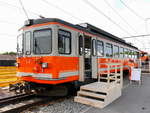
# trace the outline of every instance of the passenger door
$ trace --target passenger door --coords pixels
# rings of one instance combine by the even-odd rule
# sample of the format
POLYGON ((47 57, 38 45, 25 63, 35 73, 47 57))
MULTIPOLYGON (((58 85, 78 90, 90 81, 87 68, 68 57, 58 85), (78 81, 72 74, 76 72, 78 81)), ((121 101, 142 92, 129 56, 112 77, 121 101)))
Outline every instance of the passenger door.
POLYGON ((97 68, 98 64, 97 57, 97 42, 96 37, 92 37, 92 54, 91 58, 92 62, 91 61, 92 65, 92 78, 97 79, 97 68))
POLYGON ((78 45, 79 49, 78 47, 79 53, 79 81, 82 81, 82 83, 85 79, 85 72, 84 74, 85 70, 84 65, 85 65, 84 60, 84 38, 83 34, 79 33, 78 38, 78 45))

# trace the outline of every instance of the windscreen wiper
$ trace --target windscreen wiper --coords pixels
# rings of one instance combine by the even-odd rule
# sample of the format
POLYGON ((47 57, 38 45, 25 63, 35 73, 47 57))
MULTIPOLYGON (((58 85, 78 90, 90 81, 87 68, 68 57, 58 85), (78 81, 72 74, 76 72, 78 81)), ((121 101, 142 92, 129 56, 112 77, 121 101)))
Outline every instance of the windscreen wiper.
POLYGON ((35 37, 35 44, 34 42, 35 49, 35 54, 37 49, 38 51, 38 53, 41 54, 41 50, 37 42, 37 39, 35 37))

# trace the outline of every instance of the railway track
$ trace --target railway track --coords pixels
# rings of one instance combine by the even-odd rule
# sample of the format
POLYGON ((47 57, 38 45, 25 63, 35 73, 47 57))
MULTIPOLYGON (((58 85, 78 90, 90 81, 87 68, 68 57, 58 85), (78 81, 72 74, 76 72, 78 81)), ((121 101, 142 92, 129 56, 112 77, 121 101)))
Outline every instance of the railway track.
POLYGON ((13 101, 17 101, 19 99, 26 98, 33 95, 33 94, 28 95, 30 94, 21 94, 17 95, 14 95, 9 97, 1 98, 0 101, 0 108, 2 104, 3 105, 13 101))
POLYGON ((29 94, 31 95, 25 94, 19 94, 21 95, 17 95, 1 99, 0 100, 0 113, 18 113, 34 105, 38 104, 44 100, 41 98, 36 97, 34 94, 29 94))
POLYGON ((64 100, 69 97, 75 94, 73 93, 69 93, 68 95, 64 96, 60 97, 62 96, 49 96, 51 97, 45 96, 38 96, 35 94, 23 94, 15 95, 3 98, 0 99, 0 113, 19 113, 25 110, 34 106, 36 107, 38 105, 49 104, 47 103, 51 104, 59 102, 59 100, 64 100))

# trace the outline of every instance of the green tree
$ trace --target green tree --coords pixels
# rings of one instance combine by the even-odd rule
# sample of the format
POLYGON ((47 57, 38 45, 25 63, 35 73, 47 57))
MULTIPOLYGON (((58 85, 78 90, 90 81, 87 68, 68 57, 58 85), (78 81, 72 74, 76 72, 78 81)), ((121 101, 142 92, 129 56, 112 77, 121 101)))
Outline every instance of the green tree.
POLYGON ((12 52, 8 52, 0 53, 3 55, 16 55, 18 53, 14 52, 10 51, 12 52))

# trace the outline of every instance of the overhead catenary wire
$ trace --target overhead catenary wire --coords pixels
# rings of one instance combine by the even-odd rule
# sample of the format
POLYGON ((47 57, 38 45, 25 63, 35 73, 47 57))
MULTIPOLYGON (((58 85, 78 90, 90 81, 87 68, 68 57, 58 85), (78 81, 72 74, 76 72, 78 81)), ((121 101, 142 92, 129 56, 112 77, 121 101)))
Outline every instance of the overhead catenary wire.
MULTIPOLYGON (((136 11, 131 8, 122 0, 119 1, 131 12, 135 15, 140 19, 143 21, 145 21, 145 18, 144 18, 137 13, 136 11)), ((145 47, 144 42, 143 43, 143 47, 145 47)))
POLYGON ((23 11, 24 11, 24 12, 26 16, 28 20, 29 18, 28 14, 21 0, 19 0, 21 6, 23 11))
POLYGON ((113 20, 99 9, 92 4, 92 3, 87 0, 82 0, 83 2, 87 4, 92 8, 102 15, 115 25, 127 34, 131 36, 131 35, 128 31, 123 28, 113 20))
MULTIPOLYGON (((104 14, 106 13, 104 13, 97 8, 87 0, 82 0, 89 5, 94 9, 104 16, 114 24, 120 28, 121 30, 125 32, 131 36, 131 34, 127 31, 124 29, 118 24, 109 17, 106 15, 104 14)), ((143 47, 145 47, 144 43, 142 42, 143 47)))
POLYGON ((125 17, 123 17, 119 14, 117 10, 114 9, 108 1, 109 0, 104 0, 104 1, 108 6, 109 7, 123 20, 121 21, 125 21, 123 22, 127 24, 125 25, 127 25, 136 33, 137 33, 135 29, 123 18, 125 17))
MULTIPOLYGON (((15 7, 19 9, 20 10, 21 10, 23 9, 19 7, 14 5, 8 3, 8 4, 5 2, 2 3, 6 3, 8 5, 9 4, 9 6, 15 7)), ((40 15, 29 10, 27 10, 28 12, 33 14, 37 16, 38 16, 40 15)), ((62 10, 62 8, 59 9, 62 10)), ((72 13, 67 14, 69 15, 70 14, 72 13)), ((77 19, 79 20, 81 18, 77 19)), ((1 1, 0 0, 0 2, 1 2, 1 1)), ((55 6, 56 6, 56 5, 55 4, 55 6)), ((58 9, 58 8, 57 7, 57 9, 58 9)), ((64 11, 65 11, 65 10, 64 9, 64 11)), ((70 15, 70 16, 71 16, 72 15, 70 15)), ((82 21, 83 21, 84 20, 82 20, 82 21)), ((81 21, 81 20, 80 20, 80 21, 81 21)))
MULTIPOLYGON (((125 23, 137 34, 137 31, 124 19, 118 12, 118 11, 113 8, 108 1, 109 0, 104 0, 105 3, 118 15, 124 22, 125 23)), ((142 41, 143 47, 145 47, 145 45, 142 41)), ((140 41, 138 39, 135 40, 140 41)))
POLYGON ((136 12, 136 11, 131 8, 122 0, 119 1, 131 12, 135 15, 142 20, 146 20, 141 16, 136 12))
MULTIPOLYGON (((8 6, 16 8, 20 10, 21 12, 22 10, 22 8, 12 4, 2 1, 0 1, 0 3, 4 4, 8 6)), ((29 13, 35 15, 39 17, 40 14, 34 12, 30 10, 26 9, 28 12, 29 13)))
POLYGON ((130 38, 134 38, 141 37, 141 38, 145 37, 150 38, 146 36, 150 36, 150 34, 146 34, 144 35, 140 35, 127 37, 121 37, 124 39, 130 38))
POLYGON ((83 22, 85 21, 75 16, 71 13, 63 9, 52 3, 46 0, 42 0, 43 2, 57 9, 70 16, 73 18, 82 22, 83 22))

